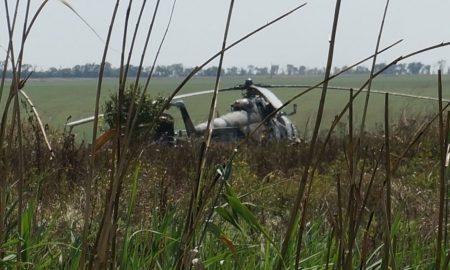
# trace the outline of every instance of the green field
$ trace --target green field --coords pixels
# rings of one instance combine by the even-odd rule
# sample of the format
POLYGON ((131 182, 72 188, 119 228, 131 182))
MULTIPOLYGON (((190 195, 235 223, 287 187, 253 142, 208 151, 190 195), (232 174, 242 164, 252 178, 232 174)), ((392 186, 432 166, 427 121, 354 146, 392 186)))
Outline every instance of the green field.
MULTIPOLYGON (((93 115, 93 111, 97 81, 93 79, 42 79, 29 81, 24 90, 30 95, 45 123, 52 127, 60 130, 64 128, 64 124, 70 115, 72 121, 93 115)), ((385 90, 432 97, 437 97, 437 76, 387 76, 376 78, 372 89, 379 90, 385 90)), ((409 98, 391 97, 392 119, 396 120, 403 111, 407 117, 415 117, 419 114, 427 114, 436 109, 436 102, 417 100, 409 98)), ((297 101, 299 112, 292 118, 303 135, 308 119, 312 120, 315 114, 321 90, 315 90, 297 101)), ((330 91, 327 101, 323 128, 326 128, 348 99, 348 94, 340 91, 330 91)), ((193 119, 197 123, 205 120, 209 105, 210 95, 187 98, 185 101, 193 119)), ((275 78, 261 77, 254 78, 254 83, 291 84, 309 85, 321 81, 322 77, 307 76, 303 77, 284 77, 280 76, 275 78)), ((382 121, 384 99, 383 95, 374 95, 371 100, 368 117, 369 125, 372 129, 382 121)), ((183 78, 166 78, 153 80, 150 87, 150 94, 168 95, 178 84, 183 78)), ((213 85, 214 78, 194 78, 180 93, 187 93, 211 89, 213 85)), ((360 87, 368 76, 344 76, 332 81, 329 85, 336 86, 360 87)), ((219 100, 219 113, 222 114, 228 111, 232 102, 240 96, 240 91, 232 93, 222 93, 219 100)), ((106 79, 104 84, 102 97, 103 101, 116 87, 116 80, 106 79)), ((243 83, 246 79, 242 77, 231 78, 226 76, 222 81, 221 87, 228 87, 243 83)), ((284 101, 300 91, 295 89, 279 89, 274 92, 284 101)), ((90 124, 74 129, 80 138, 88 138, 90 133, 90 124)), ((355 112, 361 112, 363 97, 357 99, 355 112)), ((181 127, 179 114, 174 112, 177 122, 177 126, 181 127)), ((450 75, 444 79, 444 87, 450 83, 450 75)), ((450 98, 450 92, 444 90, 444 97, 450 98)), ((290 112, 293 108, 287 108, 286 112, 290 112)), ((356 119, 361 115, 357 113, 356 119)))

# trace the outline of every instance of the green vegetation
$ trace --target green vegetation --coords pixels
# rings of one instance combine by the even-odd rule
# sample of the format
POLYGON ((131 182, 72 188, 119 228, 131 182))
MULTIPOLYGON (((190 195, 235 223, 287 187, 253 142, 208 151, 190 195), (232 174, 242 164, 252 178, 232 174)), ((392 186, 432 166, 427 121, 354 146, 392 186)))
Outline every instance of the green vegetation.
MULTIPOLYGON (((227 188, 219 198, 211 221, 200 226, 198 235, 206 234, 195 258, 199 258, 207 269, 273 269, 277 259, 278 249, 305 161, 308 144, 273 143, 263 147, 245 146, 234 159, 230 175, 225 179, 227 188)), ((51 160, 48 152, 40 141, 40 137, 27 123, 24 145, 28 157, 26 161, 27 175, 26 189, 27 201, 22 219, 22 234, 19 239, 13 230, 8 230, 2 249, 1 267, 6 268, 17 266, 15 249, 17 240, 22 239, 24 248, 23 267, 54 269, 75 269, 80 256, 82 224, 80 220, 83 212, 84 189, 89 148, 78 146, 70 135, 53 135, 53 142, 56 159, 51 160)), ((169 147, 148 142, 138 146, 143 152, 125 179, 117 227, 118 234, 114 260, 116 265, 123 269, 171 269, 176 262, 177 253, 195 170, 194 162, 199 144, 194 142, 169 147)), ((433 264, 437 207, 438 170, 437 135, 433 131, 437 128, 435 124, 409 153, 393 178, 393 208, 394 218, 392 235, 395 240, 394 256, 397 269, 431 269, 433 264)), ((341 149, 348 144, 348 137, 333 137, 328 146, 327 155, 320 164, 309 197, 309 206, 305 218, 300 261, 303 269, 324 269, 327 261, 331 270, 338 263, 340 234, 347 238, 347 224, 343 224, 344 231, 340 231, 340 220, 337 214, 341 212, 343 221, 349 219, 348 205, 351 185, 345 176, 348 172, 349 165, 341 149)), ((356 190, 357 208, 361 207, 363 198, 368 195, 367 204, 362 210, 361 229, 357 235, 353 263, 356 269, 363 262, 367 269, 378 269, 382 258, 383 206, 379 198, 383 195, 384 169, 382 160, 369 192, 370 181, 380 157, 383 141, 381 131, 368 134, 368 147, 362 156, 367 172, 361 179, 361 189, 356 190)), ((95 210, 92 219, 92 232, 88 239, 94 241, 109 180, 108 171, 103 165, 108 159, 110 149, 106 148, 99 153, 97 192, 94 200, 95 210)), ((416 119, 401 119, 393 124, 392 139, 392 156, 399 156, 410 141, 411 134, 418 130, 423 121, 416 119)), ((221 164, 233 150, 232 145, 216 146, 211 151, 208 164, 221 164)), ((290 259, 286 263, 289 269, 294 269, 295 245, 295 240, 290 245, 290 259)), ((9 152, 7 157, 11 165, 18 161, 15 152, 9 152)), ((7 203, 14 206, 14 189, 9 189, 7 203)), ((12 227, 17 216, 13 210, 7 224, 12 227)), ((215 176, 215 170, 208 170, 208 176, 215 176)))

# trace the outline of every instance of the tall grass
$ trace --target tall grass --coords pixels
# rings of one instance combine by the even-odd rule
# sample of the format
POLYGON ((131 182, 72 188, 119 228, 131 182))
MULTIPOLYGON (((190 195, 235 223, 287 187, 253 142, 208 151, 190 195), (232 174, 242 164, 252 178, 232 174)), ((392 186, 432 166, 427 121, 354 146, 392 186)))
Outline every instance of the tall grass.
MULTIPOLYGON (((386 70, 399 62, 422 53, 450 45, 446 43, 437 44, 397 58, 380 70, 374 70, 378 55, 399 44, 401 40, 381 50, 381 38, 389 4, 387 0, 374 54, 335 74, 331 74, 342 1, 336 1, 325 76, 323 81, 298 93, 260 123, 255 132, 290 103, 318 87, 322 87, 312 139, 307 142, 267 142, 263 147, 252 144, 249 137, 235 145, 220 145, 211 140, 225 53, 245 40, 303 8, 305 4, 300 5, 230 44, 228 38, 235 1, 230 1, 221 49, 187 75, 167 99, 158 116, 162 115, 172 100, 201 69, 219 57, 219 66, 209 113, 207 131, 204 138, 181 143, 175 146, 156 145, 148 141, 138 141, 134 135, 137 115, 151 86, 152 76, 174 17, 176 1, 172 1, 172 8, 149 75, 143 91, 139 93, 141 73, 159 12, 161 1, 156 1, 145 36, 145 43, 140 55, 137 77, 131 78, 132 100, 130 107, 117 111, 117 123, 113 130, 99 137, 100 96, 102 91, 104 70, 117 20, 124 19, 120 57, 121 68, 117 93, 118 107, 123 108, 128 75, 148 1, 115 1, 100 66, 94 110, 93 140, 90 145, 77 145, 71 133, 47 135, 30 98, 23 95, 34 111, 34 117, 25 123, 19 94, 26 86, 29 75, 21 73, 29 33, 48 1, 44 1, 31 17, 30 0, 21 5, 16 1, 14 16, 10 15, 10 2, 4 0, 9 38, 9 44, 4 69, 11 64, 13 78, 2 116, 0 135, 1 156, 0 225, 0 268, 137 269, 367 269, 427 268, 447 269, 450 258, 446 243, 447 227, 445 149, 448 128, 444 128, 444 113, 450 104, 443 105, 441 74, 438 81, 439 113, 421 122, 415 121, 392 123, 389 114, 389 94, 385 96, 384 129, 373 133, 365 133, 366 114, 372 82, 386 70), (329 83, 346 71, 368 60, 372 60, 372 74, 359 89, 350 91, 349 101, 342 109, 324 135, 320 133, 329 83), (355 130, 355 101, 367 87, 361 130, 355 130), (25 13, 19 47, 13 40, 19 10, 25 13), (349 121, 341 138, 335 133, 345 116, 349 121), (39 148, 52 145, 44 155, 39 148), (123 7, 125 12, 124 18, 117 17, 123 7), (102 149, 99 145, 106 139, 110 140, 102 149), (137 16, 133 30, 129 24, 137 16), (437 127, 439 131, 438 137, 431 131, 437 127), (41 133, 34 131, 40 126, 41 133), (120 121, 125 116, 125 125, 120 121)), ((146 133, 151 136, 156 123, 150 123, 146 133)), ((5 84, 5 70, 0 85, 2 91, 5 84)))

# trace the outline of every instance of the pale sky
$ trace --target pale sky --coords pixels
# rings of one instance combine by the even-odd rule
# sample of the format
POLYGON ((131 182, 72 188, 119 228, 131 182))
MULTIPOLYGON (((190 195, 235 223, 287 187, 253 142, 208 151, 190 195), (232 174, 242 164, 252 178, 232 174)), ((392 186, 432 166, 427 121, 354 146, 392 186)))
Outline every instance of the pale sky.
MULTIPOLYGON (((304 65, 310 67, 323 67, 326 62, 329 40, 335 4, 335 0, 310 0, 306 7, 273 26, 251 38, 226 54, 224 65, 245 67, 250 64, 265 66, 272 64, 284 64, 304 65)), ((54 67, 65 67, 91 62, 100 63, 104 45, 71 11, 56 0, 51 0, 38 20, 30 36, 26 51, 24 62, 43 68, 54 67)), ((182 63, 186 66, 193 66, 201 63, 220 49, 230 0, 178 0, 172 26, 162 52, 159 64, 182 63)), ((380 57, 380 61, 388 62, 403 54, 444 41, 450 41, 449 13, 450 9, 450 0, 391 0, 382 41, 382 47, 404 38, 402 44, 380 57)), ((342 5, 336 45, 334 65, 339 66, 350 64, 373 53, 380 23, 385 4, 385 0, 342 0, 342 5)), ((305 2, 296 0, 236 0, 230 31, 230 42, 300 4, 305 2)), ((74 7, 105 39, 115 0, 69 0, 74 7)), ((146 63, 150 66, 157 44, 161 38, 170 13, 172 0, 161 0, 161 7, 146 63)), ((117 50, 111 51, 107 60, 117 66, 120 60, 121 34, 123 30, 124 12, 128 1, 122 0, 120 12, 113 37, 112 47, 117 50)), ((432 65, 441 59, 450 60, 450 47, 424 54, 408 61, 420 61, 432 65)), ((156 0, 149 0, 139 36, 135 64, 143 44, 146 32, 156 0)), ((0 3, 0 45, 6 48, 8 40, 6 30, 5 7, 0 3)), ((142 0, 134 0, 135 5, 132 15, 135 19, 142 0)), ((32 0, 33 11, 42 0, 32 0)), ((11 6, 16 2, 9 0, 11 6)), ((4 57, 3 48, 0 57, 4 57)))

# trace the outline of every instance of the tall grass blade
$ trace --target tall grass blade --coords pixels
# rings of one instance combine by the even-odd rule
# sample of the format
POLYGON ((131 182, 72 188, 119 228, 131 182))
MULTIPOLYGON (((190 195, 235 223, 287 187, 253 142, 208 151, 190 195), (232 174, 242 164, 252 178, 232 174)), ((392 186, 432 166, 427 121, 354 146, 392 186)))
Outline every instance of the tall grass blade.
MULTIPOLYGON (((300 182, 294 204, 291 210, 289 219, 281 250, 281 260, 285 260, 290 242, 295 226, 295 222, 297 219, 301 203, 302 202, 309 174, 309 170, 312 163, 312 159, 314 158, 315 149, 318 136, 322 120, 323 113, 325 106, 325 101, 327 94, 327 88, 330 77, 333 61, 334 49, 340 10, 341 0, 337 0, 336 5, 333 23, 332 33, 330 43, 327 63, 323 87, 318 109, 312 140, 311 139, 307 162, 304 168, 303 175, 300 182)), ((281 269, 282 265, 281 261, 278 262, 277 269, 281 269)))
POLYGON ((390 146, 389 107, 389 94, 385 94, 385 117, 384 121, 385 127, 385 134, 384 132, 385 140, 385 157, 386 175, 385 184, 386 188, 385 199, 385 214, 383 238, 384 239, 383 252, 383 256, 382 265, 381 269, 387 269, 391 264, 391 260, 390 256, 391 250, 391 227, 392 223, 391 216, 391 171, 390 146))
POLYGON ((435 268, 437 269, 441 269, 442 261, 443 247, 442 243, 443 239, 443 233, 445 201, 446 192, 445 187, 446 187, 445 180, 445 164, 446 154, 444 128, 444 118, 442 110, 443 109, 442 96, 443 87, 442 82, 442 73, 440 69, 438 72, 438 88, 439 106, 438 104, 439 112, 439 146, 440 160, 439 175, 440 179, 439 186, 439 206, 438 227, 436 247, 435 268))

